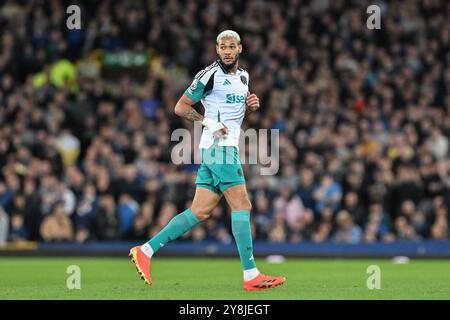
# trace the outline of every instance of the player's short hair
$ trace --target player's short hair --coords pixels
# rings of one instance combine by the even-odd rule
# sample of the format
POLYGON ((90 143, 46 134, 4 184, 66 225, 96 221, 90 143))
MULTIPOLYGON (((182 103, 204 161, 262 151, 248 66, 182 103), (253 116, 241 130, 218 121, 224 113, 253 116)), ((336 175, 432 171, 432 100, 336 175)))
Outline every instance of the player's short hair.
POLYGON ((240 45, 241 41, 240 37, 238 33, 232 30, 226 30, 224 31, 223 31, 218 35, 216 41, 218 45, 220 41, 220 40, 224 38, 234 38, 240 45))

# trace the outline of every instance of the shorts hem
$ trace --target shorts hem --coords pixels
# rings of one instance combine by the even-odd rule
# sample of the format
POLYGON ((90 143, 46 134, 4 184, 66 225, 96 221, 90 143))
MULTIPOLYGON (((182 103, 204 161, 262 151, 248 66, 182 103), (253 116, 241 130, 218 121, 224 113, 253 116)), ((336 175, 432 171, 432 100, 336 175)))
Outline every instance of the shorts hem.
POLYGON ((200 187, 208 189, 214 192, 219 195, 222 195, 222 192, 219 190, 211 186, 206 184, 200 183, 201 184, 196 184, 197 187, 200 187))
POLYGON ((246 182, 244 181, 240 181, 236 182, 233 182, 229 184, 225 184, 227 185, 223 187, 221 185, 220 189, 222 193, 229 188, 237 185, 241 185, 244 184, 245 186, 246 182))

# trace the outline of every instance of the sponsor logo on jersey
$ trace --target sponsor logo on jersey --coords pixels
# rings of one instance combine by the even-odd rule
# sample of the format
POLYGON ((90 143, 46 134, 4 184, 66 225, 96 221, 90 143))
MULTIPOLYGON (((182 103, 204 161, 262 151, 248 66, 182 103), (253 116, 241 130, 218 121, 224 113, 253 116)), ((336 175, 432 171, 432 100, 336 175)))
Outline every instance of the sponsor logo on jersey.
POLYGON ((228 104, 241 103, 245 103, 246 97, 243 95, 230 94, 226 94, 226 103, 228 104))
POLYGON ((223 84, 224 85, 229 85, 232 83, 227 79, 226 79, 223 84))

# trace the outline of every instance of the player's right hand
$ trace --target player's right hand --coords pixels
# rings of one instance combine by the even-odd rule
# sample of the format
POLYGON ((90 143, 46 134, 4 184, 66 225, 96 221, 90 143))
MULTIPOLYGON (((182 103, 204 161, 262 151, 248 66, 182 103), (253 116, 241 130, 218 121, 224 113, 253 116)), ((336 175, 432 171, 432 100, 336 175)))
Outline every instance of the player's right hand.
POLYGON ((229 130, 227 126, 225 124, 221 123, 219 123, 223 125, 223 128, 218 130, 214 132, 213 131, 213 136, 217 138, 225 137, 228 134, 229 130))
POLYGON ((203 125, 208 128, 209 131, 212 132, 214 137, 219 138, 225 136, 228 132, 229 131, 228 127, 224 124, 220 122, 214 121, 216 120, 210 119, 205 117, 202 122, 203 125))

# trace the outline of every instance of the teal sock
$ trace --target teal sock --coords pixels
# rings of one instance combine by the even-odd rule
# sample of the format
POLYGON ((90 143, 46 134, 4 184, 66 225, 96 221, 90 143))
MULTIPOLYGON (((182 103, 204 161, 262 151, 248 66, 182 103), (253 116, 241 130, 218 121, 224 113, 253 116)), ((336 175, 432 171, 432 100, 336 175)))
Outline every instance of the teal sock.
POLYGON ((165 245, 168 242, 176 239, 192 228, 200 223, 197 217, 195 216, 190 208, 186 209, 186 210, 172 218, 166 226, 157 234, 147 242, 151 247, 154 253, 155 252, 165 245))
POLYGON ((243 270, 246 270, 256 268, 256 265, 253 256, 253 251, 251 230, 250 223, 250 212, 247 210, 241 210, 239 211, 232 211, 232 232, 236 242, 238 249, 243 270))

